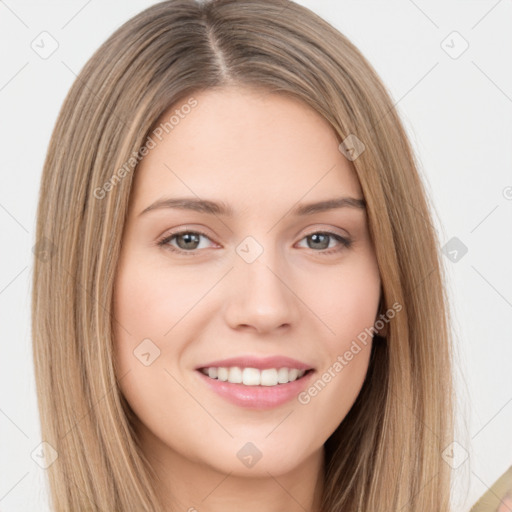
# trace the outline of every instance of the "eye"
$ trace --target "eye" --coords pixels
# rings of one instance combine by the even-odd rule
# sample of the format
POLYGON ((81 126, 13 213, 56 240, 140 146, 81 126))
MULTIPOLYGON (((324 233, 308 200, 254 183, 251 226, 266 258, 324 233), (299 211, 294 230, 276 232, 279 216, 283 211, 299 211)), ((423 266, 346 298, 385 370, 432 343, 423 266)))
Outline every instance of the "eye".
POLYGON ((171 251, 183 254, 191 255, 196 255, 195 249, 199 248, 201 236, 209 240, 209 237, 205 234, 201 232, 184 230, 169 235, 165 237, 158 242, 158 246, 162 246, 171 251), (178 246, 178 248, 170 244, 175 238, 178 246))
POLYGON ((350 248, 352 244, 352 241, 335 233, 319 231, 307 235, 301 240, 311 240, 311 243, 308 243, 308 247, 321 250, 316 252, 320 252, 321 255, 329 255, 333 253, 337 253, 341 251, 345 248, 350 248), (329 246, 332 239, 338 242, 338 247, 329 246))
MULTIPOLYGON (((157 242, 158 246, 161 246, 173 252, 185 255, 194 256, 198 254, 197 249, 205 248, 200 246, 201 238, 210 239, 206 234, 198 231, 183 230, 166 236, 157 242), (170 242, 176 241, 177 247, 170 242)), ((344 248, 351 248, 352 241, 335 233, 319 231, 307 235, 301 240, 311 240, 307 247, 314 249, 320 249, 313 251, 325 255, 341 252, 344 248), (333 247, 330 242, 333 240, 338 243, 338 247, 333 247)))

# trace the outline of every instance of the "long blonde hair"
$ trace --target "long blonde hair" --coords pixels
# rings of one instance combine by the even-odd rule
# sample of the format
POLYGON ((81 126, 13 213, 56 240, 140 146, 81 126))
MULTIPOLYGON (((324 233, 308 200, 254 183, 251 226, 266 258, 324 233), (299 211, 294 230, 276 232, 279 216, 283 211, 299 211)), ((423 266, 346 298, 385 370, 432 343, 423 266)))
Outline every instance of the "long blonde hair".
POLYGON ((34 364, 43 439, 56 450, 58 457, 47 469, 54 510, 163 510, 154 486, 155 476, 134 434, 131 411, 119 389, 114 366, 112 301, 115 273, 139 150, 146 144, 158 118, 171 106, 187 102, 197 91, 230 85, 253 87, 302 99, 328 120, 342 142, 351 134, 364 143, 366 149, 353 163, 366 201, 369 226, 382 279, 382 311, 398 301, 403 310, 389 323, 386 338, 375 338, 367 377, 355 404, 325 445, 326 461, 322 512, 347 511, 395 511, 440 512, 449 511, 450 469, 440 454, 452 440, 453 405, 448 308, 438 244, 416 160, 391 98, 370 64, 346 37, 304 6, 278 0, 222 0, 216 1, 170 0, 152 6, 122 25, 94 54, 81 71, 65 99, 51 139, 43 171, 39 198, 32 303, 34 364))

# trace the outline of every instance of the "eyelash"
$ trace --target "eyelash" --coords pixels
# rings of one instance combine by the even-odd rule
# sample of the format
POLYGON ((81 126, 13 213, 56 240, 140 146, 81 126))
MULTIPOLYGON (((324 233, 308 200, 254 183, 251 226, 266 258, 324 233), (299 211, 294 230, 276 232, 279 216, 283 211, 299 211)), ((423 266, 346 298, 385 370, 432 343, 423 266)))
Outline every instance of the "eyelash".
MULTIPOLYGON (((184 230, 172 233, 159 240, 157 244, 165 249, 178 254, 182 254, 188 256, 197 256, 199 251, 196 249, 188 251, 182 250, 170 245, 169 242, 177 236, 185 234, 194 234, 203 236, 206 238, 210 239, 210 237, 201 231, 184 230)), ((328 256, 340 252, 344 249, 349 249, 352 245, 352 240, 331 232, 325 231, 314 231, 304 236, 301 240, 316 234, 328 235, 338 241, 343 247, 336 249, 331 248, 327 250, 315 251, 316 252, 323 256, 328 256)))

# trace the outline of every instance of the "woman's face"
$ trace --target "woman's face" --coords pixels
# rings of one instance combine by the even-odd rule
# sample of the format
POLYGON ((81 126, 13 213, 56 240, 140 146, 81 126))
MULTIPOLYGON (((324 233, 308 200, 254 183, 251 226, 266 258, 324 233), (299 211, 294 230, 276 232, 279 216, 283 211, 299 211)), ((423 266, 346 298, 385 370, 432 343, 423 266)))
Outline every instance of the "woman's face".
POLYGON ((308 204, 343 198, 363 199, 359 183, 329 123, 305 104, 285 96, 232 88, 195 94, 194 100, 173 106, 162 118, 164 123, 174 114, 173 121, 155 137, 138 168, 125 231, 115 287, 115 340, 117 373, 124 396, 138 418, 136 429, 149 456, 158 461, 184 460, 225 473, 256 476, 285 473, 314 456, 348 413, 360 390, 367 371, 372 339, 355 351, 353 341, 376 321, 380 292, 380 277, 364 210, 351 201, 333 209, 305 208, 308 204), (286 385, 285 381, 305 373, 302 377, 286 385))

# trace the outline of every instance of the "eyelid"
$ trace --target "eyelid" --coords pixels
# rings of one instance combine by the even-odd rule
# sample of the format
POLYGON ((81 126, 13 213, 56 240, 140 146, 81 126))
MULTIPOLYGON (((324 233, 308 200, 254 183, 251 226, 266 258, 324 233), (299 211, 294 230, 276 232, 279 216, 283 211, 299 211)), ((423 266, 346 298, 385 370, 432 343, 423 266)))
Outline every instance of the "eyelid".
MULTIPOLYGON (((351 237, 350 233, 345 229, 333 226, 323 227, 317 224, 309 228, 308 227, 303 237, 320 232, 335 234, 341 237, 350 239, 351 237), (338 231, 342 231, 342 233, 336 232, 338 231)), ((193 225, 183 225, 183 226, 173 229, 167 231, 157 239, 161 240, 170 236, 181 234, 185 232, 191 232, 203 235, 211 240, 212 236, 206 232, 206 228, 200 227, 196 227, 193 225)), ((301 228, 294 236, 294 238, 298 237, 300 233, 305 229, 301 228)))
POLYGON ((317 225, 309 229, 305 233, 302 237, 308 236, 312 234, 319 233, 326 233, 336 235, 345 238, 350 239, 351 237, 349 233, 345 229, 334 227, 320 227, 317 225), (337 232, 342 230, 344 233, 337 232))

